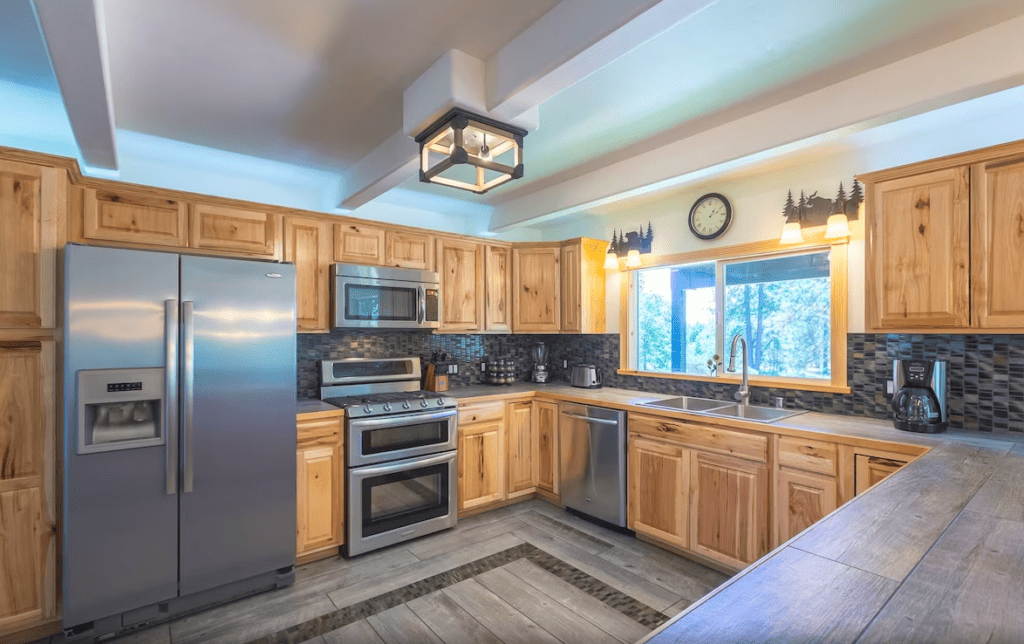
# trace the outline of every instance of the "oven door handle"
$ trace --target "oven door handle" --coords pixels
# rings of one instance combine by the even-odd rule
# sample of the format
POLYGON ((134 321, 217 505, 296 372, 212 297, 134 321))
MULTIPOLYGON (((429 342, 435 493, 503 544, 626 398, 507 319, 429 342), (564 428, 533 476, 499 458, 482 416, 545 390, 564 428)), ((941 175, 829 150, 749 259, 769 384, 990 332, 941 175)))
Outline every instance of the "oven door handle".
POLYGON ((409 420, 416 423, 440 420, 456 416, 458 412, 455 408, 442 411, 428 414, 415 413, 376 419, 354 419, 350 421, 349 425, 351 429, 369 429, 378 428, 397 427, 409 424, 409 420))
POLYGON ((404 471, 446 463, 455 459, 456 455, 450 452, 424 458, 409 459, 394 463, 379 466, 365 467, 358 468, 351 470, 351 474, 357 474, 362 478, 370 476, 384 475, 404 471))

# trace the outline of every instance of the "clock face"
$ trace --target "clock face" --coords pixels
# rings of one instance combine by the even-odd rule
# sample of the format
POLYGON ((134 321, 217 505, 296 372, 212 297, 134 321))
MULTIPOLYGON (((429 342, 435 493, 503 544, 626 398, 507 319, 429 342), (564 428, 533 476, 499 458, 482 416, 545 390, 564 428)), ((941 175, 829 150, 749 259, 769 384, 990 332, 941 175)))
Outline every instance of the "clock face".
POLYGON ((724 233, 731 222, 732 217, 731 206, 726 198, 722 195, 713 193, 704 196, 697 200, 691 209, 689 217, 689 226, 691 231, 696 237, 706 240, 714 239, 724 233))

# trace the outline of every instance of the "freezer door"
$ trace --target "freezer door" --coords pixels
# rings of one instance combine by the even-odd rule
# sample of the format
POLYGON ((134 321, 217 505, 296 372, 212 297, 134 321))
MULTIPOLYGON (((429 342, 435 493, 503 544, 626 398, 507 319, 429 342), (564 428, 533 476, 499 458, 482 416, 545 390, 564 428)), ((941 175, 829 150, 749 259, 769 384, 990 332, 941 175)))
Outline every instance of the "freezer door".
POLYGON ((603 408, 566 403, 561 403, 560 408, 559 434, 560 440, 560 499, 565 506, 621 527, 626 526, 626 424, 624 412, 603 408))
POLYGON ((176 487, 175 397, 178 278, 178 255, 69 245, 65 249, 64 286, 64 464, 62 556, 63 620, 66 628, 176 597, 178 570, 178 497, 176 487), (130 436, 145 426, 144 436, 130 436))
POLYGON ((186 256, 181 259, 182 332, 181 353, 181 394, 180 586, 182 596, 294 564, 296 508, 296 314, 294 266, 251 261, 186 256))

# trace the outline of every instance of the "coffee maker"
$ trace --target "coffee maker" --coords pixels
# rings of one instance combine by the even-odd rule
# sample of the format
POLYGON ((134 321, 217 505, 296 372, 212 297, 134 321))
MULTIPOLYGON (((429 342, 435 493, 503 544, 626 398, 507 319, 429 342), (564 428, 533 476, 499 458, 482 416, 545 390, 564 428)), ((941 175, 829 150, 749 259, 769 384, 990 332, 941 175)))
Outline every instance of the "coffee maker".
POLYGON ((898 430, 925 433, 940 433, 946 431, 948 424, 946 368, 946 362, 918 359, 894 360, 893 377, 895 392, 892 399, 892 408, 894 412, 894 425, 898 430))

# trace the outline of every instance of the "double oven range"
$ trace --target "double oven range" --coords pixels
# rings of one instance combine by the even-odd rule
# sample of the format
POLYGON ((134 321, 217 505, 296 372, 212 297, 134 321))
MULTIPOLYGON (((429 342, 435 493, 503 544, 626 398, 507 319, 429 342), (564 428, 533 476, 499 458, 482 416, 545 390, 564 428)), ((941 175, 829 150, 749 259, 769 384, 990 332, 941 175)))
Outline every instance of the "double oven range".
POLYGON ((457 518, 457 402, 443 394, 418 390, 421 375, 419 357, 391 359, 353 359, 321 361, 321 400, 345 409, 346 555, 353 556, 454 526, 457 518))

